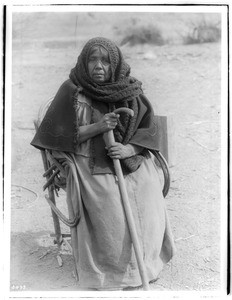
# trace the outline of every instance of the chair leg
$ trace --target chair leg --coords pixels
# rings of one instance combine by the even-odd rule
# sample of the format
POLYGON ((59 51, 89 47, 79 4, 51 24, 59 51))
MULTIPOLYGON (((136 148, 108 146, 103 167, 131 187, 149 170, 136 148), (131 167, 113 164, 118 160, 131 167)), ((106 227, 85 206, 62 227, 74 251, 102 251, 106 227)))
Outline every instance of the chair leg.
MULTIPOLYGON (((60 223, 58 216, 56 215, 52 209, 51 210, 53 221, 55 233, 55 238, 54 242, 59 246, 62 244, 62 240, 63 240, 61 232, 60 223)), ((52 204, 56 205, 55 196, 51 186, 48 189, 49 195, 49 199, 54 203, 52 204)))
MULTIPOLYGON (((58 246, 60 246, 62 242, 62 236, 61 232, 59 219, 57 215, 54 213, 52 209, 51 210, 54 225, 55 235, 56 237, 54 241, 58 246)), ((43 161, 44 169, 46 172, 49 168, 49 166, 45 151, 43 150, 41 150, 42 159, 43 161)), ((54 192, 51 185, 48 188, 49 199, 53 202, 54 205, 56 205, 55 197, 54 192)), ((49 178, 49 175, 46 175, 47 179, 49 178)))
MULTIPOLYGON (((54 213, 52 209, 51 210, 54 226, 55 234, 55 238, 54 242, 58 245, 59 248, 62 243, 62 236, 61 232, 60 223, 58 216, 54 213)), ((40 150, 43 162, 43 164, 45 172, 49 169, 49 166, 45 150, 40 150)), ((55 206, 56 204, 54 192, 54 191, 50 185, 48 188, 49 197, 55 206)), ((38 129, 38 122, 34 120, 34 125, 37 132, 38 129)), ((46 177, 48 181, 49 176, 49 172, 46 177)))

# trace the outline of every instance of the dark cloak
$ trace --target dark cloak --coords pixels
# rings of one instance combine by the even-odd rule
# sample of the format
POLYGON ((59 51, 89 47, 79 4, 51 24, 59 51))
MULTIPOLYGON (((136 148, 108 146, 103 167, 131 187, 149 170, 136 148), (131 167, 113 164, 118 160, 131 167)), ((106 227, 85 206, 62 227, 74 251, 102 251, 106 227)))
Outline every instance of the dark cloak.
MULTIPOLYGON (((63 83, 58 91, 38 129, 36 134, 31 143, 35 147, 42 150, 46 149, 53 150, 75 153, 76 148, 78 145, 78 126, 76 118, 75 105, 75 101, 78 97, 79 89, 70 79, 63 83)), ((152 107, 150 103, 147 99, 144 94, 140 94, 136 99, 138 106, 138 112, 132 136, 128 143, 140 146, 146 149, 153 151, 158 149, 157 146, 158 145, 156 135, 157 131, 157 127, 154 121, 154 115, 152 107)), ((100 145, 102 135, 97 135, 93 140, 95 145, 98 145, 98 151, 95 151, 95 157, 100 159, 102 162, 102 154, 100 150, 101 148, 103 152, 104 145, 100 145)), ((138 165, 133 161, 129 167, 127 166, 125 171, 130 172, 138 168, 138 165)), ((110 159, 104 154, 105 160, 110 159)), ((102 173, 107 173, 107 171, 103 171, 102 173)), ((118 104, 117 107, 121 107, 118 104)), ((143 156, 143 152, 142 154, 139 156, 143 156)))

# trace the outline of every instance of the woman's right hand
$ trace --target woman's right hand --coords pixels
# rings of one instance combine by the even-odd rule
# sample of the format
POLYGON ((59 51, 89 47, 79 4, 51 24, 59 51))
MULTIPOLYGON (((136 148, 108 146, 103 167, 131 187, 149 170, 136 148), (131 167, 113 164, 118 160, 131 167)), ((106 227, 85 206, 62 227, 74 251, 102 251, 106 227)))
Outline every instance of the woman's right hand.
POLYGON ((95 137, 96 135, 101 134, 114 129, 116 126, 120 115, 112 112, 113 113, 108 113, 103 116, 97 123, 90 124, 88 125, 84 125, 79 127, 79 136, 78 140, 79 144, 84 142, 91 138, 95 137))
POLYGON ((100 121, 98 123, 99 128, 102 133, 112 130, 116 127, 117 123, 118 120, 120 115, 112 112, 113 113, 108 113, 104 115, 100 121))

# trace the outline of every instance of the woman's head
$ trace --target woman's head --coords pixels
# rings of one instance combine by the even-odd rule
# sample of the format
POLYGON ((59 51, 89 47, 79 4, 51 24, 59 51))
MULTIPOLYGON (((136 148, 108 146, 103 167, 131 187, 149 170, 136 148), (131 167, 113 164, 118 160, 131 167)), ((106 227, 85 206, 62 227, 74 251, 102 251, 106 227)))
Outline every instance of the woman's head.
POLYGON ((83 48, 78 58, 76 66, 71 70, 70 77, 73 83, 79 87, 85 95, 93 99, 104 102, 112 103, 131 100, 138 95, 142 93, 141 82, 130 76, 130 67, 124 60, 120 49, 111 41, 105 38, 99 37, 88 40, 83 48))
POLYGON ((87 76, 89 77, 88 80, 93 81, 93 83, 100 83, 100 84, 108 82, 113 83, 119 81, 130 73, 130 68, 128 64, 126 64, 118 47, 113 42, 108 39, 101 37, 96 37, 98 38, 93 38, 88 41, 83 48, 78 58, 77 65, 78 70, 83 74, 87 81, 87 76), (100 76, 101 73, 105 73, 105 78, 100 76), (99 76, 93 76, 96 72, 96 74, 100 73, 99 76))

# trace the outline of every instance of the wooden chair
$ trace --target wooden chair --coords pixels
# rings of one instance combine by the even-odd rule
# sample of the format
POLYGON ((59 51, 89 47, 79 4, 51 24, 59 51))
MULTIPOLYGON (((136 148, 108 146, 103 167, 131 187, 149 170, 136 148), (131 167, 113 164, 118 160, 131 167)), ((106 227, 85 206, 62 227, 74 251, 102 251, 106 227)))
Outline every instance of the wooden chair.
MULTIPOLYGON (((56 206, 56 198, 61 188, 65 191, 66 186, 65 169, 66 165, 65 161, 58 160, 53 156, 51 151, 47 150, 40 150, 42 158, 45 173, 42 176, 46 178, 46 182, 43 187, 44 192, 47 188, 48 193, 45 197, 51 209, 52 216, 54 225, 55 237, 54 243, 56 243, 59 247, 62 243, 64 237, 70 237, 72 234, 62 234, 61 232, 60 221, 71 228, 77 226, 80 219, 79 214, 72 219, 67 218, 56 206)), ((170 176, 168 164, 162 154, 158 150, 153 152, 155 162, 162 171, 163 175, 163 194, 165 198, 168 193, 170 185, 170 176)), ((46 103, 42 105, 39 111, 38 118, 34 123, 35 128, 36 132, 45 114, 53 99, 54 98, 50 98, 46 103)))

